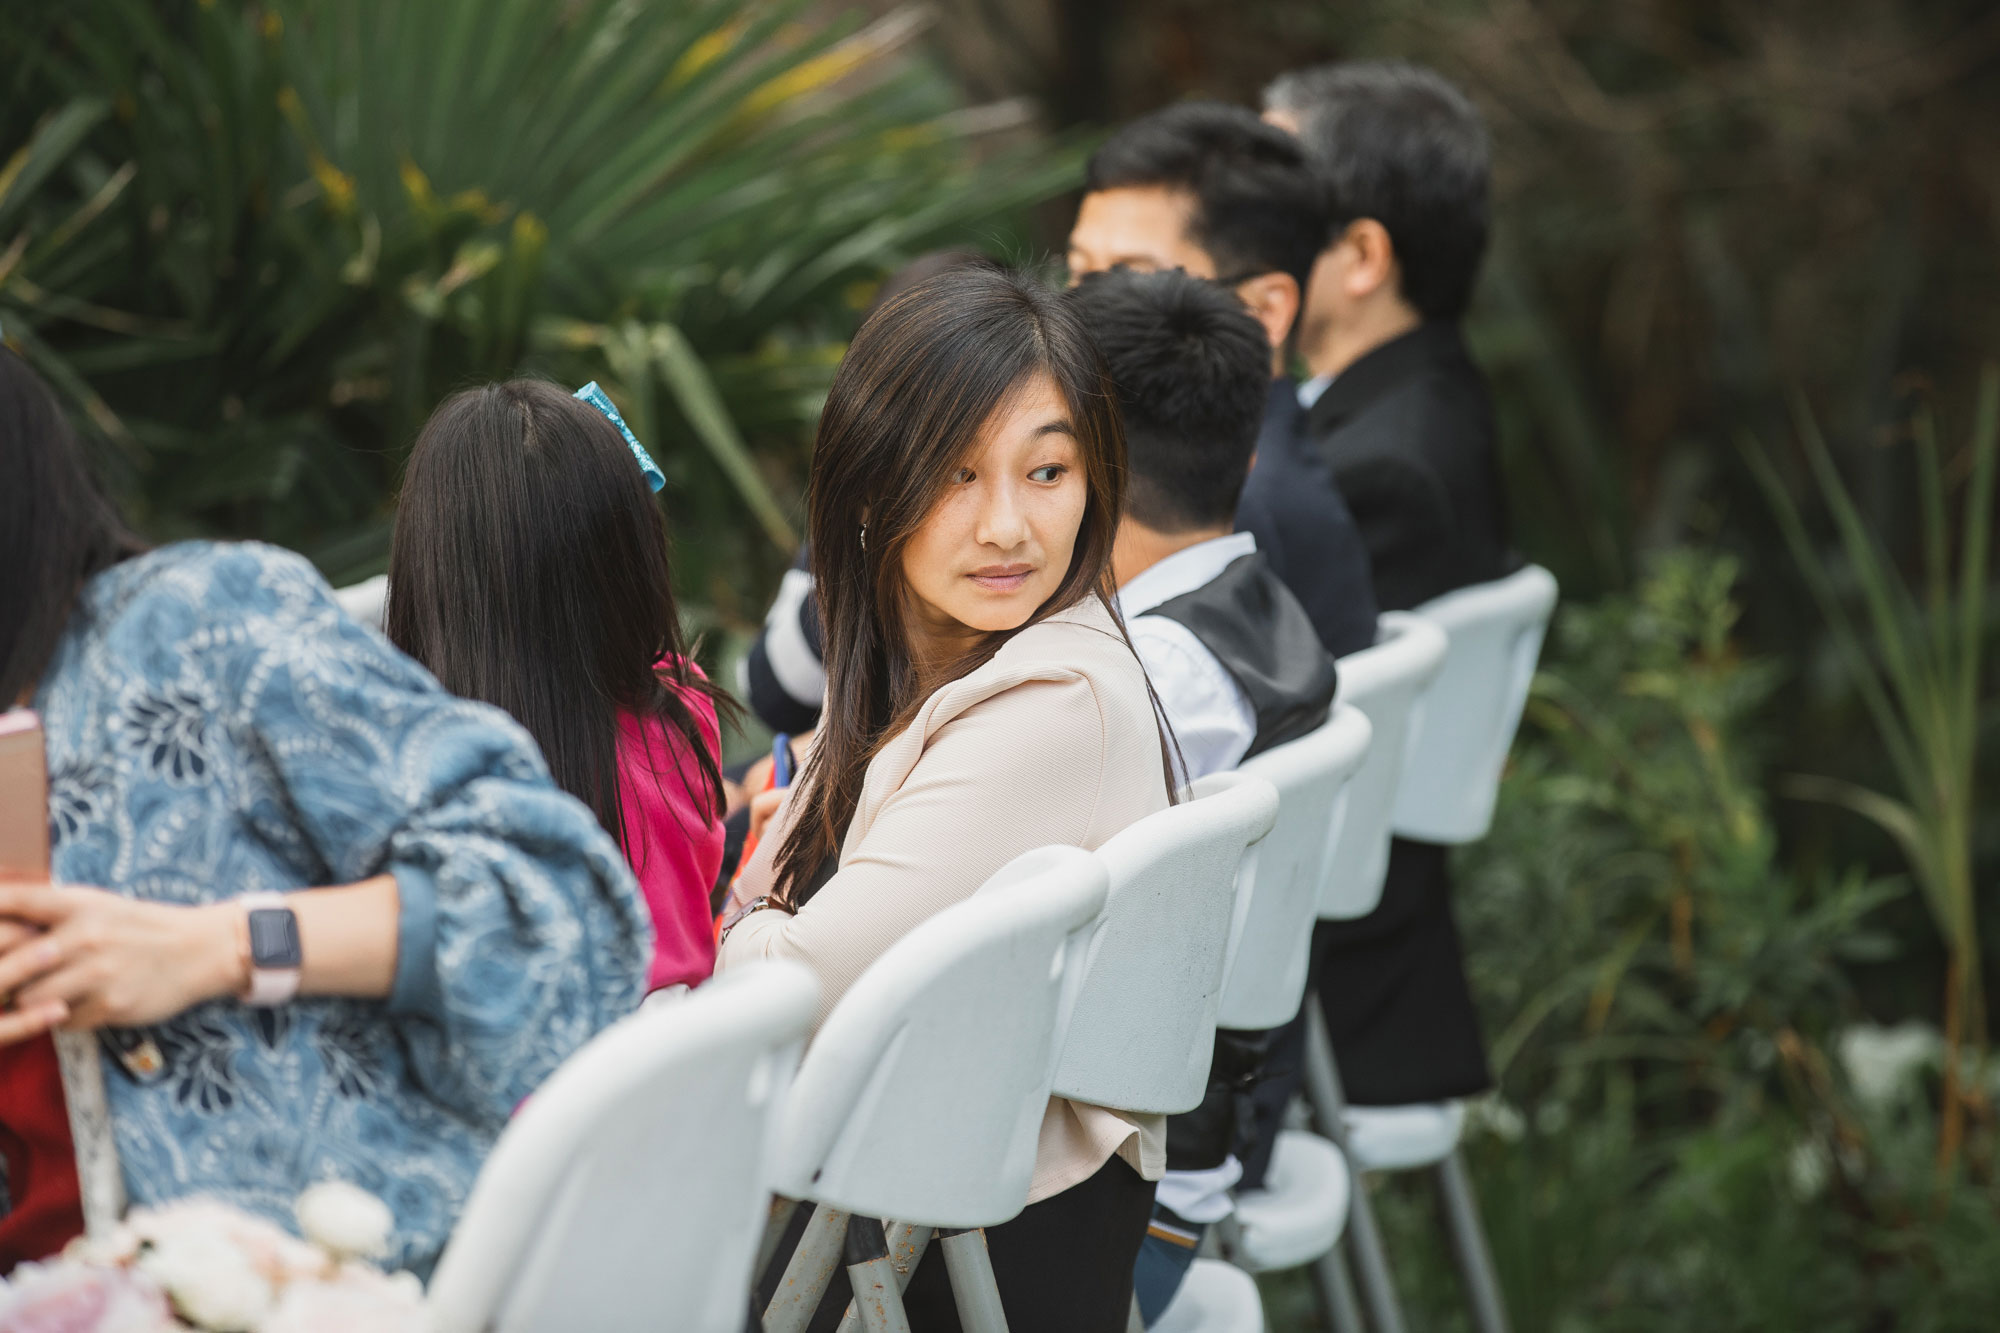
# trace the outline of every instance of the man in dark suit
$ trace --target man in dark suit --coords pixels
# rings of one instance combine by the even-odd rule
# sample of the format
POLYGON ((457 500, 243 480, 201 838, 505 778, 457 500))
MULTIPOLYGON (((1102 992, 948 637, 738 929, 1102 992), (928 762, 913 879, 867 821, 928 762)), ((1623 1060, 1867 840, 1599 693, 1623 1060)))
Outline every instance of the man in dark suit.
POLYGON ((1311 268, 1325 238, 1324 197, 1297 140, 1242 108, 1218 103, 1178 103, 1133 121, 1104 142, 1086 166, 1085 192, 1068 243, 1071 278, 1118 267, 1147 272, 1175 268, 1229 287, 1263 327, 1270 343, 1272 380, 1252 471, 1237 509, 1237 531, 1251 533, 1271 568, 1304 607, 1326 649, 1338 657, 1374 642, 1376 607, 1361 540, 1325 460, 1308 446, 1297 385, 1287 373, 1286 352, 1311 268))
MULTIPOLYGON (((1298 134, 1326 187, 1331 216, 1329 239, 1314 265, 1298 347, 1314 377, 1302 387, 1313 449, 1343 493, 1369 552, 1377 600, 1383 609, 1409 609, 1453 589, 1502 577, 1511 564, 1488 389, 1464 347, 1459 328, 1487 237, 1489 149, 1479 114, 1457 89, 1430 71, 1401 64, 1352 62, 1283 75, 1266 93, 1266 119, 1298 134)), ((1407 1104, 1471 1095, 1491 1083, 1451 910, 1446 848, 1397 839, 1379 909, 1362 921, 1323 925, 1318 987, 1349 1098, 1357 1104, 1407 1104)))

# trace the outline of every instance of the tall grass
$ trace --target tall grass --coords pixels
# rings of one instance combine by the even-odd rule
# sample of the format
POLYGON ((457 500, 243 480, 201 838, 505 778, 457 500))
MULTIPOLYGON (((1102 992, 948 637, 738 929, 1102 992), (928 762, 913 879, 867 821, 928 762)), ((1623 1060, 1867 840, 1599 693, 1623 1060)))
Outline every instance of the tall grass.
POLYGON ((1981 1104, 1984 1094, 1964 1077, 1967 1056, 1984 1057, 1988 1038, 1973 855, 1982 659, 1992 579, 1989 555, 1996 466, 2000 453, 2000 367, 1989 367, 1982 378, 1971 437, 1961 457, 1949 461, 1941 454, 1935 420, 1927 410, 1918 416, 1914 430, 1923 550, 1921 579, 1914 589, 1863 519, 1809 411, 1797 410, 1799 436, 1817 489, 1835 523, 1841 559, 1860 596, 1859 617, 1841 592, 1837 564, 1814 543, 1797 503, 1762 444, 1746 435, 1742 445, 1878 734, 1898 781, 1895 795, 1826 777, 1792 779, 1792 793, 1839 804, 1873 821, 1896 840, 1921 891, 1946 949, 1944 1096, 1936 1159, 1940 1180, 1948 1178, 1963 1141, 1966 1111, 1981 1104), (1948 509, 1949 480, 1958 463, 1967 477, 1955 522, 1948 509))

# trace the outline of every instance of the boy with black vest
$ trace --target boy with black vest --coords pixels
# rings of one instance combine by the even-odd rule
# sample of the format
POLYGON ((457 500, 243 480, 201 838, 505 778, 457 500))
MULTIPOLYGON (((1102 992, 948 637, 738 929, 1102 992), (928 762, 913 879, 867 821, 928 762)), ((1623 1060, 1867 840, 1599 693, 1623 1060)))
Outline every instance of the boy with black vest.
MULTIPOLYGON (((1110 372, 1127 439, 1127 493, 1113 551, 1113 569, 1128 630, 1173 731, 1188 780, 1236 767, 1243 759, 1307 734, 1325 721, 1335 694, 1335 667, 1304 608, 1265 563, 1252 534, 1234 532, 1236 507, 1254 458, 1269 377, 1269 346, 1257 323, 1227 290, 1175 270, 1150 274, 1116 270, 1085 277, 1069 296, 1098 342, 1110 372)), ((1168 1174, 1159 1186, 1154 1221, 1135 1274, 1135 1295, 1149 1324, 1169 1305, 1205 1228, 1225 1217, 1254 1125, 1248 1098, 1262 1071, 1270 1033, 1219 1032, 1207 1099, 1197 1111, 1168 1120, 1168 1174)))

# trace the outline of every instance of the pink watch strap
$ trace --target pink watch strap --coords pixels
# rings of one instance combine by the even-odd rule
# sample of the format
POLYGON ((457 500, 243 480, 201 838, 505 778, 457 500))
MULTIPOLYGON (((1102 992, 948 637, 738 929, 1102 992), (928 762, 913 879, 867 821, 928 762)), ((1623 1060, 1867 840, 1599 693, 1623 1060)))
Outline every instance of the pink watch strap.
MULTIPOLYGON (((300 968, 257 968, 253 954, 250 962, 248 991, 241 998, 244 1003, 258 1007, 270 1007, 285 1004, 295 997, 300 987, 301 973, 300 968)), ((257 892, 239 896, 237 900, 247 912, 263 909, 291 910, 285 895, 277 892, 257 892)))

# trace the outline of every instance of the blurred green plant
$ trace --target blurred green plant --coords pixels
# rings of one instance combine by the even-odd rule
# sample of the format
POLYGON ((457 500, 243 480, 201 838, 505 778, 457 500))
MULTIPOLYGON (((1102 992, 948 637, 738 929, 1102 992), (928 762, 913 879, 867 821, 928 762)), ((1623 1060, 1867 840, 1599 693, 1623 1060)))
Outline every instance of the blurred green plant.
POLYGON ((415 429, 443 395, 465 383, 523 372, 603 382, 667 471, 679 580, 703 622, 754 617, 762 584, 788 561, 810 423, 871 284, 915 253, 945 243, 1011 248, 1017 212, 1067 183, 1077 164, 1069 149, 998 147, 989 131, 1006 116, 961 108, 954 87, 914 52, 921 12, 825 23, 805 1, 397 0, 83 0, 0 12, 0 47, 19 77, 0 99, 0 144, 19 141, 56 106, 18 194, 43 213, 125 170, 67 271, 35 277, 43 293, 79 294, 134 321, 116 328, 46 301, 21 328, 85 407, 95 394, 131 437, 125 485, 150 533, 261 536, 304 549, 336 580, 362 576, 384 565, 394 484, 415 429))
POLYGON ((77 98, 47 113, 29 129, 24 142, 0 160, 0 330, 106 437, 129 444, 130 433, 81 372, 43 340, 38 331, 48 323, 72 321, 127 335, 146 335, 147 321, 94 303, 89 278, 104 271, 94 260, 93 244, 103 229, 92 227, 129 187, 136 169, 129 161, 95 181, 57 179, 87 136, 109 114, 109 105, 99 98, 77 98))
POLYGON ((1954 467, 1941 456, 1935 420, 1927 409, 1916 416, 1913 432, 1922 515, 1923 575, 1920 591, 1912 592, 1887 549, 1862 516, 1808 410, 1799 405, 1799 433, 1817 490, 1835 521, 1844 568, 1822 553, 1767 449, 1747 435, 1742 445, 1894 768, 1901 799, 1853 783, 1822 777, 1793 777, 1786 788, 1793 794, 1839 804, 1875 822, 1896 840, 1920 888, 1948 952, 1944 998, 1944 1100, 1937 1151, 1939 1177, 1947 1179, 1960 1151, 1967 1110, 1985 1108, 1986 1093, 1963 1082, 1961 1052, 1982 1063, 1988 1043, 1973 848, 1983 649, 1993 580, 1989 559, 1996 462, 2000 462, 2000 367, 1989 367, 1982 379, 1974 426, 1964 457, 1968 477, 1956 525, 1947 511, 1948 481, 1954 467), (1856 587, 1866 620, 1859 625, 1843 589, 1856 587), (1951 550, 1954 525, 1959 533, 1956 569, 1951 550))
POLYGON ((1819 884, 1781 866, 1757 757, 1756 720, 1783 678, 1777 662, 1742 657, 1735 642, 1737 562, 1721 554, 1680 549, 1661 558, 1635 593, 1564 606, 1556 621, 1548 663, 1536 679, 1504 798, 1535 806, 1496 823, 1494 836, 1468 856, 1482 918, 1498 904, 1534 913, 1541 944, 1478 977, 1483 999, 1509 1019, 1492 1034, 1494 1064, 1555 1074, 1573 1065, 1661 1058, 1698 1079, 1722 1076, 1735 1035, 1821 1025, 1842 992, 1830 958, 1880 946, 1861 926, 1867 913, 1896 890, 1853 871, 1819 884), (1560 1055, 1548 1045, 1550 1030, 1561 1032, 1560 1055))
MULTIPOLYGON (((1488 840, 1461 852, 1454 905, 1489 1035, 1498 1092, 1473 1108, 1468 1150, 1513 1320, 1523 1329, 1579 1330, 1982 1329, 2000 1295, 2000 1193, 1986 1168, 1944 1197, 1932 1185, 1939 1079, 1928 1064, 1901 1063, 1885 1098, 1857 1066, 1861 1012, 1846 969, 1894 951, 1874 913, 1908 890, 1899 879, 1801 869, 1783 860, 1764 792, 1769 701, 1787 678, 1781 664, 1741 653, 1734 558, 1685 548, 1657 556, 1633 592, 1559 607, 1488 840)), ((1413 1181, 1388 1180, 1377 1203, 1413 1326, 1445 1330, 1466 1326, 1428 1201, 1413 1181)), ((1303 1283, 1266 1286, 1273 1328, 1310 1328, 1303 1283)))

